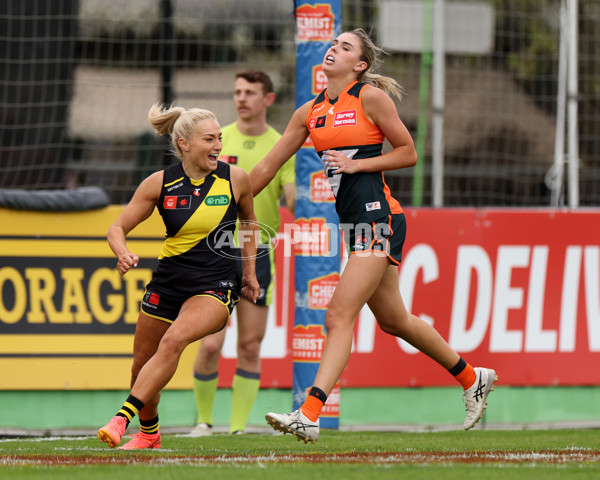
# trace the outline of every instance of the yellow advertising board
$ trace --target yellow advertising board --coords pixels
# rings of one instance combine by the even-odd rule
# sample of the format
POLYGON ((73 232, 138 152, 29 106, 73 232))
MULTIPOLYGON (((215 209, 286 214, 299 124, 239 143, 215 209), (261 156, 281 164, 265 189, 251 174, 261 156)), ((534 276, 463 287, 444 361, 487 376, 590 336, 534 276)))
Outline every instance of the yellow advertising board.
MULTIPOLYGON (((164 226, 157 212, 131 232, 128 238, 128 248, 140 256, 139 266, 121 277, 116 269, 116 259, 106 240, 106 231, 122 210, 123 206, 110 206, 102 209, 84 212, 36 212, 0 209, 0 390, 111 389, 129 389, 133 336, 143 293, 155 266, 164 236, 164 226)), ((192 366, 195 349, 191 346, 184 353, 178 372, 167 388, 187 389, 192 387, 192 366)))

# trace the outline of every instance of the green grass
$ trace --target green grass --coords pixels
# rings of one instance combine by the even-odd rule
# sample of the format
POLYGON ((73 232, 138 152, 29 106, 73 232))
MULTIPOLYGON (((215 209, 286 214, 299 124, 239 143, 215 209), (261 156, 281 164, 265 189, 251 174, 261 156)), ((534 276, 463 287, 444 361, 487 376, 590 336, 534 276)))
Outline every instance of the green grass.
POLYGON ((457 431, 422 433, 390 432, 342 432, 325 430, 316 444, 305 444, 288 435, 283 437, 264 434, 251 434, 240 436, 220 435, 198 438, 164 434, 161 450, 129 452, 110 449, 93 437, 18 439, 0 439, 0 478, 17 480, 39 478, 49 479, 82 478, 86 480, 104 479, 114 477, 132 480, 153 478, 160 475, 161 479, 196 479, 203 475, 221 480, 242 479, 279 480, 315 478, 371 479, 397 479, 401 474, 408 478, 431 479, 461 479, 476 478, 571 479, 600 478, 600 436, 598 430, 457 431), (573 458, 580 451, 585 451, 585 459, 573 458), (548 455, 547 451, 554 451, 559 457, 548 455))

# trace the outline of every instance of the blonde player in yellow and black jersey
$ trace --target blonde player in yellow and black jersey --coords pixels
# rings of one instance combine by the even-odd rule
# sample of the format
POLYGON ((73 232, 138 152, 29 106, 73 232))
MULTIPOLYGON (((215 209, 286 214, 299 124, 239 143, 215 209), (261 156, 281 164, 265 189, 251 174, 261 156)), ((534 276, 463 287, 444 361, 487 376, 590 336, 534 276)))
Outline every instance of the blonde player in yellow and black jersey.
POLYGON ((149 111, 149 121, 159 134, 170 134, 173 151, 181 162, 151 175, 140 184, 130 202, 108 231, 108 243, 118 259, 117 268, 122 276, 139 263, 139 256, 127 249, 126 236, 136 226, 148 218, 156 207, 162 216, 166 229, 166 238, 159 257, 159 263, 146 289, 136 327, 130 395, 114 417, 98 431, 98 438, 113 447, 119 444, 127 426, 134 416, 139 414, 141 431, 120 449, 159 448, 161 444, 158 416, 158 405, 161 391, 175 373, 181 354, 187 345, 224 328, 238 298, 237 291, 252 303, 257 300, 260 290, 255 271, 257 225, 248 173, 217 160, 222 147, 220 126, 214 114, 206 110, 175 107, 164 109, 155 104, 149 111), (241 285, 237 284, 232 238, 237 219, 246 241, 240 246, 243 266, 241 285))
MULTIPOLYGON (((269 309, 272 302, 273 280, 275 275, 274 254, 268 232, 275 235, 280 225, 280 199, 283 195, 287 207, 294 213, 295 195, 295 165, 293 157, 277 173, 274 178, 254 200, 254 210, 261 228, 261 242, 256 262, 257 277, 262 291, 255 304, 243 299, 236 305, 237 327, 237 367, 232 384, 232 405, 229 432, 237 434, 245 431, 251 411, 259 390, 261 366, 260 355, 261 343, 265 335, 269 309)), ((255 70, 247 70, 236 73, 233 97, 238 117, 235 122, 223 127, 223 148, 219 160, 238 166, 248 173, 266 155, 279 139, 281 135, 267 123, 267 110, 276 99, 273 84, 266 72, 255 70)), ((189 433, 193 436, 203 436, 212 434, 213 416, 213 405, 218 383, 218 362, 225 338, 224 330, 201 340, 194 366, 194 391, 198 415, 196 425, 189 433)))
POLYGON ((350 257, 328 306, 325 322, 327 337, 323 354, 313 385, 303 405, 291 414, 267 413, 266 419, 273 428, 296 436, 306 441, 315 442, 319 435, 319 417, 323 406, 349 359, 354 321, 365 303, 369 306, 382 330, 405 340, 449 371, 464 388, 463 397, 466 408, 465 430, 472 428, 483 415, 489 393, 498 377, 493 369, 470 366, 431 325, 406 311, 399 289, 398 269, 406 232, 406 223, 402 208, 397 200, 392 197, 385 181, 384 171, 410 167, 416 165, 417 157, 411 135, 399 117, 391 95, 401 96, 401 88, 394 79, 376 74, 371 71, 378 63, 379 50, 362 29, 341 33, 332 43, 324 57, 322 67, 327 79, 327 88, 319 95, 296 110, 281 139, 265 158, 251 173, 253 191, 256 195, 291 155, 301 148, 309 134, 317 151, 321 156, 324 169, 336 199, 336 208, 342 224, 348 225, 350 257), (383 154, 383 140, 388 139, 392 149, 383 154))

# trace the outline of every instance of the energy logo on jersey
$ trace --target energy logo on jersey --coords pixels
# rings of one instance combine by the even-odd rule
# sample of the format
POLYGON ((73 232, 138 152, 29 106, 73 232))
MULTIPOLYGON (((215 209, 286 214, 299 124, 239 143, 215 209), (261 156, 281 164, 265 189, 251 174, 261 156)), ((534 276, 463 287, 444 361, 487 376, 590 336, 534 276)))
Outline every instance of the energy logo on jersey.
POLYGON ((230 200, 228 196, 226 195, 215 195, 211 196, 207 196, 205 200, 205 204, 208 206, 224 206, 229 204, 230 200))
POLYGON ((308 127, 310 131, 311 130, 319 128, 325 127, 326 123, 326 115, 322 115, 324 116, 314 117, 310 118, 308 127))
POLYGON ((165 196, 163 204, 163 208, 168 209, 190 209, 191 201, 191 195, 183 195, 179 196, 165 196))

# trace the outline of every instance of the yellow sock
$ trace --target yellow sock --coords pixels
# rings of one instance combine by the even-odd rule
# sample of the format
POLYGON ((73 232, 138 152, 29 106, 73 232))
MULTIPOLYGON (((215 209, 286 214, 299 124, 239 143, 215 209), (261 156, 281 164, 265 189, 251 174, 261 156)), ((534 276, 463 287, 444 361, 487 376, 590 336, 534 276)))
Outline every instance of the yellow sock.
POLYGON ((260 374, 245 371, 238 368, 234 376, 232 386, 232 407, 230 425, 230 433, 245 431, 250 414, 258 393, 260 385, 260 374))
POLYGON ((140 426, 140 431, 147 434, 154 434, 158 433, 159 429, 159 419, 157 415, 156 417, 152 419, 146 420, 139 418, 140 426))
POLYGON ((213 424, 213 405, 218 383, 218 371, 213 374, 207 375, 201 375, 194 372, 194 393, 198 415, 197 423, 205 423, 211 425, 213 424))

